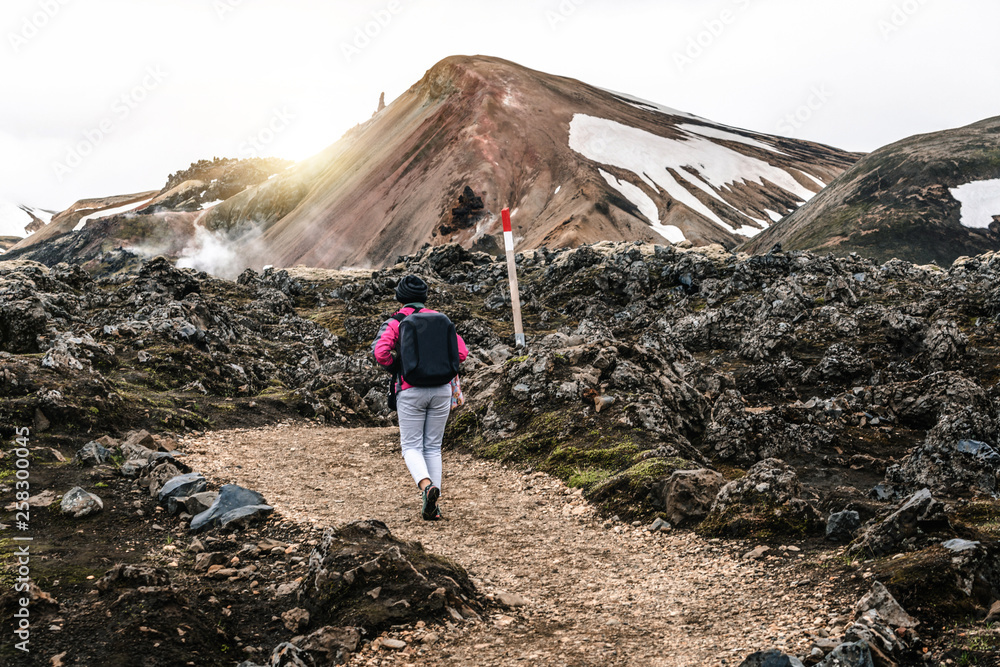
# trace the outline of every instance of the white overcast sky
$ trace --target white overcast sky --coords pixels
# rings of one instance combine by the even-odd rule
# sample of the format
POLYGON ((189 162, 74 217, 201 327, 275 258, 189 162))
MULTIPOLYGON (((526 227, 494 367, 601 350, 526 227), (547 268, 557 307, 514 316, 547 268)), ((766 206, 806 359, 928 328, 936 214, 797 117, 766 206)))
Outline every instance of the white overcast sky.
POLYGON ((1000 4, 994 0, 721 0, 464 0, 6 0, 0 9, 0 199, 58 210, 78 199, 161 188, 168 175, 201 158, 264 155, 301 159, 321 150, 374 111, 381 91, 390 102, 440 59, 453 54, 488 54, 640 97, 738 127, 814 140, 851 150, 868 151, 912 134, 955 127, 1000 114, 1000 53, 997 49, 1000 4))

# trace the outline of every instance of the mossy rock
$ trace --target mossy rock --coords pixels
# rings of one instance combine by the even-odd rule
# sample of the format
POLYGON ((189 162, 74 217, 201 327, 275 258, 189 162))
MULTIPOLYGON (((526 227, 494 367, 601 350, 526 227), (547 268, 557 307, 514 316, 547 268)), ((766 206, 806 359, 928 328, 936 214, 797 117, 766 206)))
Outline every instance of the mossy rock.
POLYGON ((609 476, 585 492, 586 497, 599 505, 608 512, 618 514, 622 519, 645 518, 653 516, 659 507, 659 500, 656 493, 656 486, 677 470, 686 470, 697 469, 703 466, 685 459, 678 458, 650 457, 637 462, 619 473, 609 476))
POLYGON ((953 562, 955 554, 941 546, 935 545, 919 551, 897 557, 877 560, 873 569, 877 579, 883 582, 900 604, 911 614, 921 619, 935 623, 981 617, 992 601, 992 593, 989 586, 978 577, 974 578, 971 595, 960 587, 964 577, 953 562))
POLYGON ((783 537, 803 538, 821 533, 824 527, 823 522, 810 514, 802 512, 787 504, 776 505, 762 497, 752 504, 734 504, 724 510, 711 512, 695 530, 700 536, 712 538, 751 538, 763 541, 767 541, 783 537))

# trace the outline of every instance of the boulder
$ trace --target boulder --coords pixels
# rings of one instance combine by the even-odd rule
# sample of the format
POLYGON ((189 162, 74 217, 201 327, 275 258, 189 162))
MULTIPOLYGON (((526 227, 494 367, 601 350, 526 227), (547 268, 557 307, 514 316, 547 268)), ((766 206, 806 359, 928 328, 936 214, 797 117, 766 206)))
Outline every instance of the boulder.
POLYGON ((826 527, 826 539, 834 542, 843 543, 847 543, 853 540, 856 532, 861 526, 860 516, 858 512, 851 510, 847 510, 839 512, 833 513, 828 517, 826 527))
POLYGON ((207 481, 201 473, 193 472, 176 476, 169 479, 161 486, 157 494, 159 503, 164 504, 171 498, 176 498, 187 497, 204 491, 207 487, 207 481))
POLYGON ((696 522, 701 520, 708 514, 719 491, 725 483, 725 479, 721 473, 707 469, 683 470, 673 472, 663 486, 662 497, 668 521, 675 526, 686 522, 696 522))
MULTIPOLYGON (((221 487, 219 494, 208 509, 193 517, 191 521, 190 530, 198 531, 222 525, 223 520, 231 521, 241 517, 237 514, 229 514, 242 508, 268 508, 267 512, 273 509, 266 505, 264 497, 257 492, 232 484, 228 484, 221 487)), ((261 510, 257 509, 249 512, 253 514, 261 510)), ((241 516, 249 516, 245 514, 241 516)))
POLYGON ((873 585, 872 590, 862 598, 855 606, 855 612, 858 617, 862 616, 866 612, 874 609, 884 621, 894 628, 902 627, 913 628, 918 625, 919 621, 910 616, 901 606, 881 582, 876 581, 873 585))
POLYGON ((938 495, 965 497, 972 495, 994 496, 1000 488, 1000 455, 989 442, 996 443, 1000 437, 997 420, 988 412, 967 406, 954 409, 942 415, 921 444, 914 448, 902 462, 887 469, 886 483, 898 489, 928 488, 938 495))
POLYGON ((217 527, 221 529, 236 529, 245 527, 261 520, 270 514, 274 508, 268 505, 262 504, 258 505, 251 505, 239 507, 229 511, 219 517, 217 521, 217 527))
POLYGON ((103 501, 97 496, 84 490, 80 487, 74 487, 64 495, 60 507, 61 511, 65 514, 70 514, 75 518, 80 518, 103 510, 103 501))
POLYGON ((802 536, 816 532, 823 527, 822 517, 812 505, 799 497, 802 488, 794 469, 778 459, 766 459, 754 465, 743 478, 727 483, 719 492, 708 515, 699 530, 711 535, 730 536, 753 534, 802 536))
POLYGON ((446 608, 462 609, 469 607, 481 608, 478 595, 466 572, 451 561, 427 553, 420 544, 396 539, 382 521, 369 520, 353 522, 339 528, 328 528, 310 555, 306 572, 296 593, 300 606, 310 611, 313 622, 337 626, 351 624, 372 628, 426 620, 451 618, 446 608), (370 594, 378 588, 377 595, 370 594))
POLYGON ((933 529, 948 526, 948 520, 944 513, 945 505, 934 499, 929 489, 922 489, 909 497, 890 515, 868 528, 859 540, 852 548, 852 552, 859 552, 877 557, 898 551, 903 541, 916 535, 918 530, 928 531, 933 529))

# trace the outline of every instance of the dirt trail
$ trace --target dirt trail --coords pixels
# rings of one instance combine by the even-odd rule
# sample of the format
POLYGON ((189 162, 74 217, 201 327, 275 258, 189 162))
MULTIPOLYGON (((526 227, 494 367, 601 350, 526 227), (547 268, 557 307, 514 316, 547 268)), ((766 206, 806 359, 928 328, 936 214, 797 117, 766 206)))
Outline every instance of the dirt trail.
MULTIPOLYGON (((764 648, 784 648, 800 654, 808 649, 807 634, 841 625, 849 610, 844 599, 837 602, 815 554, 778 549, 761 561, 743 558, 750 546, 706 540, 689 533, 650 534, 642 529, 600 519, 579 496, 552 477, 522 473, 454 451, 445 451, 442 508, 447 520, 430 524, 419 519, 419 497, 399 454, 397 429, 340 429, 282 424, 267 428, 216 432, 185 438, 190 464, 219 484, 233 482, 258 490, 289 520, 323 526, 370 518, 382 519, 398 537, 420 541, 429 551, 447 556, 464 565, 485 594, 503 591, 523 596, 529 603, 475 622, 459 623, 440 630, 441 640, 429 647, 418 644, 400 654, 378 649, 355 656, 357 664, 484 665, 738 665, 748 653, 764 648)), ((412 639, 403 628, 396 635, 412 639)))

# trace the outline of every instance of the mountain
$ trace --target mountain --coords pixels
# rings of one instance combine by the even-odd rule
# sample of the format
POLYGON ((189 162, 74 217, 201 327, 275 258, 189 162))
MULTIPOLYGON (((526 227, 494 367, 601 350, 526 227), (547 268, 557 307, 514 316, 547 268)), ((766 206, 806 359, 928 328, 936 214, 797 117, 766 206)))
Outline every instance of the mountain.
POLYGON ((808 203, 742 246, 749 252, 763 252, 780 242, 784 249, 817 250, 841 255, 853 252, 882 262, 895 257, 914 262, 948 265, 959 256, 971 256, 1000 248, 1000 116, 961 128, 914 136, 877 150, 857 162, 808 203))
POLYGON ((22 238, 30 234, 48 222, 52 216, 52 212, 23 205, 19 205, 0 200, 0 238, 22 238))
MULTIPOLYGON (((165 255, 175 258, 184 257, 198 238, 199 221, 213 206, 285 170, 291 164, 288 160, 257 158, 246 160, 216 158, 201 161, 170 175, 162 189, 138 193, 80 200, 67 209, 53 216, 33 234, 16 242, 6 256, 37 260, 48 265, 72 259, 84 264, 96 260, 110 249, 127 248, 139 256, 165 255)), ((222 267, 216 264, 204 267, 219 271, 222 267)), ((231 259, 232 251, 226 251, 226 256, 231 259)), ((232 267, 227 273, 242 267, 232 267)))
POLYGON ((262 230, 248 252, 251 265, 382 266, 427 244, 489 242, 500 231, 499 210, 509 205, 520 248, 573 246, 603 240, 690 241, 696 244, 720 243, 731 248, 799 206, 861 156, 825 146, 736 129, 567 78, 541 73, 497 58, 453 56, 438 63, 412 88, 322 153, 212 209, 202 221, 208 228, 233 235, 262 230))
POLYGON ((510 206, 519 249, 572 246, 599 241, 689 242, 734 247, 800 206, 861 156, 818 144, 754 133, 495 58, 454 56, 438 63, 415 85, 318 155, 293 165, 280 161, 203 161, 171 177, 161 190, 77 203, 11 252, 49 264, 68 259, 90 262, 112 247, 177 257, 182 264, 233 278, 246 266, 382 267, 425 246, 452 242, 489 251, 499 249, 500 209, 510 206))

